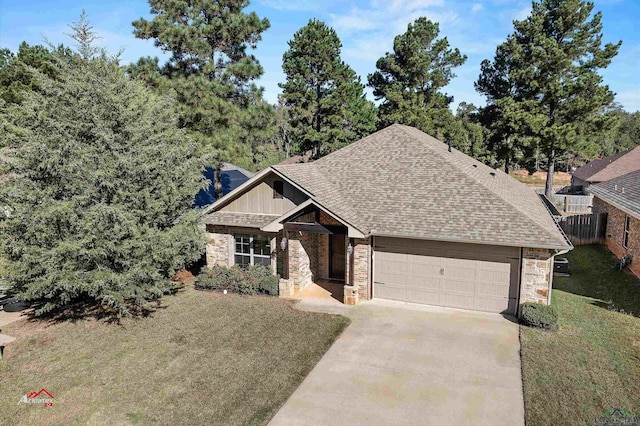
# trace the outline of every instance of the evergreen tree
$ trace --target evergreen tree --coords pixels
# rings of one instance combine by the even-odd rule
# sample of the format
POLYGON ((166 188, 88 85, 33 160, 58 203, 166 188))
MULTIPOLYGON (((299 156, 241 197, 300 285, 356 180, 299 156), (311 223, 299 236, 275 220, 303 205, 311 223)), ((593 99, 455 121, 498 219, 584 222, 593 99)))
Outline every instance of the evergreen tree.
MULTIPOLYGON (((171 59, 160 68, 157 59, 144 58, 129 68, 129 74, 135 77, 142 78, 151 86, 160 89, 163 93, 170 90, 176 96, 179 125, 186 128, 208 154, 220 161, 231 161, 248 168, 253 168, 253 157, 252 148, 269 138, 273 131, 273 107, 262 99, 263 91, 252 82, 263 74, 263 70, 255 57, 247 52, 247 48, 254 48, 261 39, 261 35, 270 25, 268 19, 260 19, 255 12, 247 13, 242 12, 250 3, 246 0, 192 0, 188 2, 177 2, 170 0, 150 0, 151 12, 155 17, 150 21, 143 18, 133 22, 135 36, 142 39, 154 39, 156 46, 167 52, 171 52, 171 59)), ((216 180, 215 185, 217 196, 221 195, 221 183, 216 180)))
MULTIPOLYGON (((30 46, 27 42, 22 42, 19 47, 16 55, 8 49, 0 49, 0 98, 9 103, 20 103, 22 99, 22 92, 34 90, 38 90, 37 82, 33 75, 28 68, 34 68, 50 77, 55 77, 59 72, 52 58, 52 53, 44 46, 40 45, 30 46)), ((65 56, 67 60, 70 60, 73 52, 61 45, 55 49, 58 54, 65 56)))
POLYGON ((298 152, 312 151, 312 156, 316 158, 342 147, 371 133, 375 128, 375 112, 373 104, 365 99, 364 88, 355 72, 341 60, 340 55, 342 45, 334 29, 322 22, 313 18, 310 22, 295 33, 283 58, 283 69, 286 75, 286 82, 280 85, 291 122, 292 136, 298 147, 298 152))
POLYGON ((531 15, 526 20, 514 22, 515 32, 509 37, 505 53, 509 66, 509 80, 514 82, 516 94, 511 113, 519 115, 523 128, 521 132, 532 136, 538 143, 541 150, 546 154, 548 171, 546 190, 547 195, 551 194, 556 156, 564 154, 577 143, 580 129, 586 132, 603 125, 602 109, 613 102, 613 94, 606 85, 602 85, 602 77, 597 73, 601 69, 607 67, 618 51, 621 43, 602 45, 602 35, 601 12, 592 15, 594 3, 580 0, 542 0, 533 2, 531 15))
POLYGON ((376 62, 377 71, 368 76, 368 82, 377 100, 382 100, 379 110, 379 129, 394 123, 409 124, 439 138, 447 138, 453 131, 454 119, 449 107, 454 98, 441 91, 455 75, 452 70, 466 62, 466 56, 461 54, 458 49, 451 49, 446 37, 438 39, 439 25, 421 16, 413 24, 409 24, 406 32, 395 37, 393 51, 387 53, 376 62))
POLYGON ((518 103, 523 100, 518 89, 518 85, 511 74, 519 65, 511 55, 516 40, 510 36, 507 41, 497 47, 494 61, 484 60, 481 64, 481 73, 475 84, 476 90, 487 97, 487 105, 480 114, 480 120, 488 131, 487 147, 504 166, 508 175, 511 165, 515 158, 516 154, 522 147, 521 143, 526 139, 518 136, 524 124, 525 119, 518 103))
POLYGON ((455 127, 450 137, 452 146, 462 152, 484 163, 491 163, 491 157, 485 146, 485 130, 480 122, 480 112, 476 106, 465 102, 461 102, 457 109, 455 117, 455 127))
POLYGON ((8 281, 20 298, 35 303, 37 315, 68 307, 78 302, 104 306, 119 313, 137 312, 142 304, 176 288, 170 278, 176 271, 201 256, 204 243, 195 213, 190 210, 194 195, 199 190, 203 163, 195 156, 196 144, 184 131, 178 129, 171 100, 152 93, 142 83, 126 78, 116 58, 94 51, 70 61, 58 52, 50 52, 52 62, 59 71, 55 79, 32 68, 28 71, 40 90, 24 92, 22 103, 0 105, 0 145, 6 146, 0 158, 0 249, 8 264, 8 281))

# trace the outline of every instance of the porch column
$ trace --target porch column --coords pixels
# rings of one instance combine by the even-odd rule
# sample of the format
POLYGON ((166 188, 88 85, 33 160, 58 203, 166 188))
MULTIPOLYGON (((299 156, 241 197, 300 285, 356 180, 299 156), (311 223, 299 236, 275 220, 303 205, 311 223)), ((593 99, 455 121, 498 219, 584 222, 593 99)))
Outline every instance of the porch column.
MULTIPOLYGON (((285 228, 283 231, 283 239, 286 239, 286 244, 285 248, 282 253, 283 259, 283 275, 280 279, 279 284, 279 296, 287 298, 288 297, 292 297, 294 293, 294 283, 292 279, 290 279, 290 274, 289 270, 290 266, 289 256, 290 252, 289 247, 290 244, 288 231, 285 228)), ((281 250, 281 247, 276 247, 276 250, 281 250)))
POLYGON ((347 239, 348 243, 346 250, 346 266, 345 277, 344 296, 343 303, 346 305, 354 305, 358 303, 358 289, 354 282, 354 259, 355 245, 353 239, 347 239), (351 250, 348 248, 351 247, 351 250))

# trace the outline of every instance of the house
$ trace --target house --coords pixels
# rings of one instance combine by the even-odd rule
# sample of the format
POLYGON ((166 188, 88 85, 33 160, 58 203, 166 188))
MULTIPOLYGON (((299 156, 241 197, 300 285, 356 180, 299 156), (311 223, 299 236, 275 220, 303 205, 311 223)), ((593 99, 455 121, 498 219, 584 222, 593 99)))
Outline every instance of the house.
MULTIPOLYGON (((223 162, 221 166, 222 195, 224 196, 241 185, 255 174, 229 163, 223 162)), ((204 207, 214 203, 216 199, 214 187, 214 169, 211 167, 206 167, 203 176, 211 182, 208 188, 201 189, 196 195, 194 202, 193 207, 204 207)))
POLYGON ((584 191, 589 189, 590 185, 596 183, 605 182, 623 175, 640 169, 640 146, 600 159, 596 159, 577 169, 572 174, 571 188, 577 191, 584 191))
POLYGON ((203 218, 207 228, 207 262, 208 266, 264 264, 280 275, 280 295, 285 297, 320 280, 336 280, 344 283, 344 302, 350 304, 373 298, 391 299, 433 305, 515 314, 522 302, 550 303, 553 256, 573 248, 535 192, 504 173, 491 168, 414 128, 395 124, 311 163, 276 165, 264 170, 207 209, 203 218))
POLYGON ((590 190, 594 197, 594 210, 607 213, 606 244, 610 251, 620 258, 626 255, 632 255, 634 259, 629 267, 636 276, 640 277, 640 170, 638 170, 592 186, 590 190))

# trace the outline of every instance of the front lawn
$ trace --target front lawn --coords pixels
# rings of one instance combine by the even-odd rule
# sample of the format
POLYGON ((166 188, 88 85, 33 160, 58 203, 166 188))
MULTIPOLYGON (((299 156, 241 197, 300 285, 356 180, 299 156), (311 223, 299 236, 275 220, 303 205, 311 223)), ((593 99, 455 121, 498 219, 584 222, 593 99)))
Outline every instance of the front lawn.
POLYGON ((266 424, 327 350, 349 321, 343 317, 297 311, 289 302, 270 297, 246 297, 188 290, 177 295, 163 298, 163 305, 148 318, 126 319, 119 325, 96 320, 84 320, 50 323, 21 321, 7 326, 1 331, 19 339, 5 350, 5 358, 0 363, 0 424, 169 424, 173 425, 250 424, 266 424), (18 404, 21 395, 44 388, 54 396, 54 406, 18 404))
POLYGON ((640 414, 640 318, 620 311, 640 315, 640 281, 630 274, 612 270, 615 259, 607 250, 599 246, 582 246, 575 249, 567 255, 570 261, 571 277, 555 277, 552 301, 559 314, 559 332, 545 332, 521 326, 521 336, 526 425, 545 425, 594 424, 594 418, 602 415, 609 408, 622 408, 636 415, 640 414))

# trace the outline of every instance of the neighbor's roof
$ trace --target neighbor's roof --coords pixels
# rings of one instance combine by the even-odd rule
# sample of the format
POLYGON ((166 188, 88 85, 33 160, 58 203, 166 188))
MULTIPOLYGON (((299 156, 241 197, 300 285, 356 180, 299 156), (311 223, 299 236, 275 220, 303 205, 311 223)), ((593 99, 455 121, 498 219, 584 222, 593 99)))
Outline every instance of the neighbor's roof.
POLYGON ((590 186, 590 191, 597 197, 634 216, 640 218, 640 170, 638 170, 610 180, 590 186))
POLYGON ((502 172, 493 169, 454 149, 450 153, 444 143, 414 128, 397 124, 386 128, 312 163, 277 165, 272 168, 309 192, 314 200, 365 234, 501 245, 565 249, 571 246, 535 192, 502 172))
POLYGON ((640 146, 604 158, 594 160, 575 170, 572 175, 584 181, 596 183, 599 182, 604 182, 634 171, 640 170, 640 146))
POLYGON ((202 221, 206 224, 232 226, 259 228, 271 222, 279 217, 279 215, 256 214, 250 213, 237 213, 233 212, 218 211, 204 216, 202 221))
POLYGON ((222 162, 221 165, 221 170, 224 171, 229 171, 236 170, 243 174, 247 177, 249 178, 254 177, 255 173, 248 171, 233 164, 232 163, 222 162))

